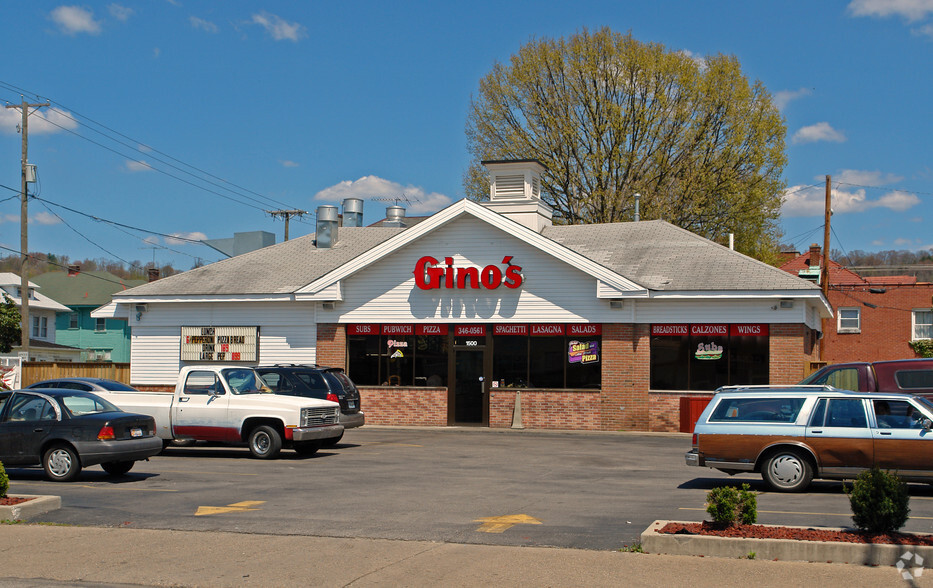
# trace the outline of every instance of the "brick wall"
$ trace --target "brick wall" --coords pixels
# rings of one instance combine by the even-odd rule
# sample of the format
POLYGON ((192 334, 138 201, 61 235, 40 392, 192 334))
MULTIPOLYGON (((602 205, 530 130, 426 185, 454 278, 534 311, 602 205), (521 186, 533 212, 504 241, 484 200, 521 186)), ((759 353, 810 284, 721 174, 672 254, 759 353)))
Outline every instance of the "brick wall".
POLYGON ((602 328, 602 390, 600 410, 602 430, 650 430, 649 405, 648 399, 650 363, 650 324, 604 324, 602 328))
MULTIPOLYGON (((521 423, 524 428, 541 429, 595 430, 600 430, 600 390, 567 390, 523 389, 520 394, 521 402, 521 423)), ((512 426, 517 391, 509 389, 495 389, 490 393, 489 428, 508 428, 512 426)))
POLYGON ((804 324, 770 324, 769 351, 769 383, 775 385, 796 384, 806 376, 809 361, 818 359, 818 348, 811 343, 815 340, 813 333, 804 324))
POLYGON ((912 337, 912 309, 930 309, 933 295, 933 284, 922 283, 918 284, 888 285, 874 287, 885 291, 872 293, 867 286, 854 286, 832 285, 829 294, 829 300, 837 316, 825 321, 824 350, 824 360, 830 363, 857 361, 872 361, 911 358, 918 357, 908 343, 912 337), (861 319, 860 333, 837 333, 839 307, 860 307, 861 319), (866 307, 863 302, 874 304, 877 308, 866 307))
POLYGON ((344 325, 336 324, 317 324, 317 341, 316 364, 331 367, 337 367, 346 369, 346 329, 344 325))
POLYGON ((366 416, 366 423, 377 425, 415 426, 447 426, 447 388, 403 387, 358 387, 361 397, 361 406, 366 416))

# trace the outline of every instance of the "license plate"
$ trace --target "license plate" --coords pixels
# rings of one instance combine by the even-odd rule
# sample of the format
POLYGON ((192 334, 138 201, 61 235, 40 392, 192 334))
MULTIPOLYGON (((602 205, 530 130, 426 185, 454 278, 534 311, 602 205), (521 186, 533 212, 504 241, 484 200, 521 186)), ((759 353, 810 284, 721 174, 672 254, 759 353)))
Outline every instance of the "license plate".
POLYGON ((352 409, 355 408, 356 408, 356 402, 354 401, 348 401, 348 408, 352 409))
POLYGON ((140 428, 132 428, 130 431, 131 437, 142 437, 143 435, 143 430, 140 428))

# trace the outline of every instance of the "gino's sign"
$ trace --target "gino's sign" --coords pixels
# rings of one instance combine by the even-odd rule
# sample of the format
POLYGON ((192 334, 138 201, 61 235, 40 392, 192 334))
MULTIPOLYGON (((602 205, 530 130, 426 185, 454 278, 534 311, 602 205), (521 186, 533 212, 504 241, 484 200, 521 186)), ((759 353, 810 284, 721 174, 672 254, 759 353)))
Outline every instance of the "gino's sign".
POLYGON ((501 262, 505 267, 504 271, 496 265, 488 265, 482 268, 474 267, 454 267, 453 257, 445 257, 443 266, 437 259, 430 256, 425 256, 418 259, 414 272, 416 287, 425 290, 435 289, 443 287, 449 289, 478 289, 482 288, 495 289, 502 285, 512 289, 520 288, 523 280, 521 273, 522 268, 511 263, 512 256, 505 256, 501 262))

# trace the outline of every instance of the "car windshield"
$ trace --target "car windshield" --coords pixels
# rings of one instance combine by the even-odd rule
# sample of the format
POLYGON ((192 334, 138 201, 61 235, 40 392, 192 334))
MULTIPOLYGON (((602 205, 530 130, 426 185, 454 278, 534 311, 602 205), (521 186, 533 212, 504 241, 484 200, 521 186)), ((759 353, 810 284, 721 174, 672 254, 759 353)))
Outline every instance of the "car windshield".
POLYGON ((111 403, 95 395, 89 394, 84 395, 64 395, 60 397, 60 403, 70 416, 77 416, 100 413, 111 412, 120 412, 120 409, 111 403))
POLYGON ((221 371, 234 394, 246 394, 268 392, 272 392, 262 381, 256 372, 251 369, 237 368, 239 369, 226 369, 221 371))

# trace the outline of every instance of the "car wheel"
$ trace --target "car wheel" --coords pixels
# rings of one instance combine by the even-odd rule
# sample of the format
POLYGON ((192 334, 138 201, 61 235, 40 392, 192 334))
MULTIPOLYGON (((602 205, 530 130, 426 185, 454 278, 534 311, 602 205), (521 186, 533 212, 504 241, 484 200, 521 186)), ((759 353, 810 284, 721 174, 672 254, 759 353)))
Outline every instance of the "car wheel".
POLYGON ((308 441, 304 442, 294 443, 294 449, 299 455, 303 456, 307 456, 314 455, 318 451, 322 444, 317 441, 308 441))
POLYGON ((253 429, 249 436, 248 442, 249 448, 253 456, 260 459, 270 459, 274 458, 280 453, 282 446, 282 439, 278 432, 271 426, 263 425, 253 429))
POLYGON ((82 467, 78 456, 74 449, 66 445, 55 445, 46 450, 43 456, 43 466, 47 476, 50 480, 60 482, 66 482, 73 481, 80 473, 82 467))
POLYGON ((110 462, 101 464, 101 466, 108 474, 115 475, 121 475, 125 474, 131 470, 136 462, 132 461, 120 461, 118 462, 110 462))
POLYGON ((335 446, 339 443, 343 436, 343 431, 338 436, 322 440, 320 443, 321 447, 331 448, 335 446))
POLYGON ((761 473, 763 479, 768 486, 777 491, 786 492, 798 492, 804 490, 811 482, 813 475, 813 468, 809 460, 797 451, 787 450, 782 450, 773 454, 765 461, 761 473))

